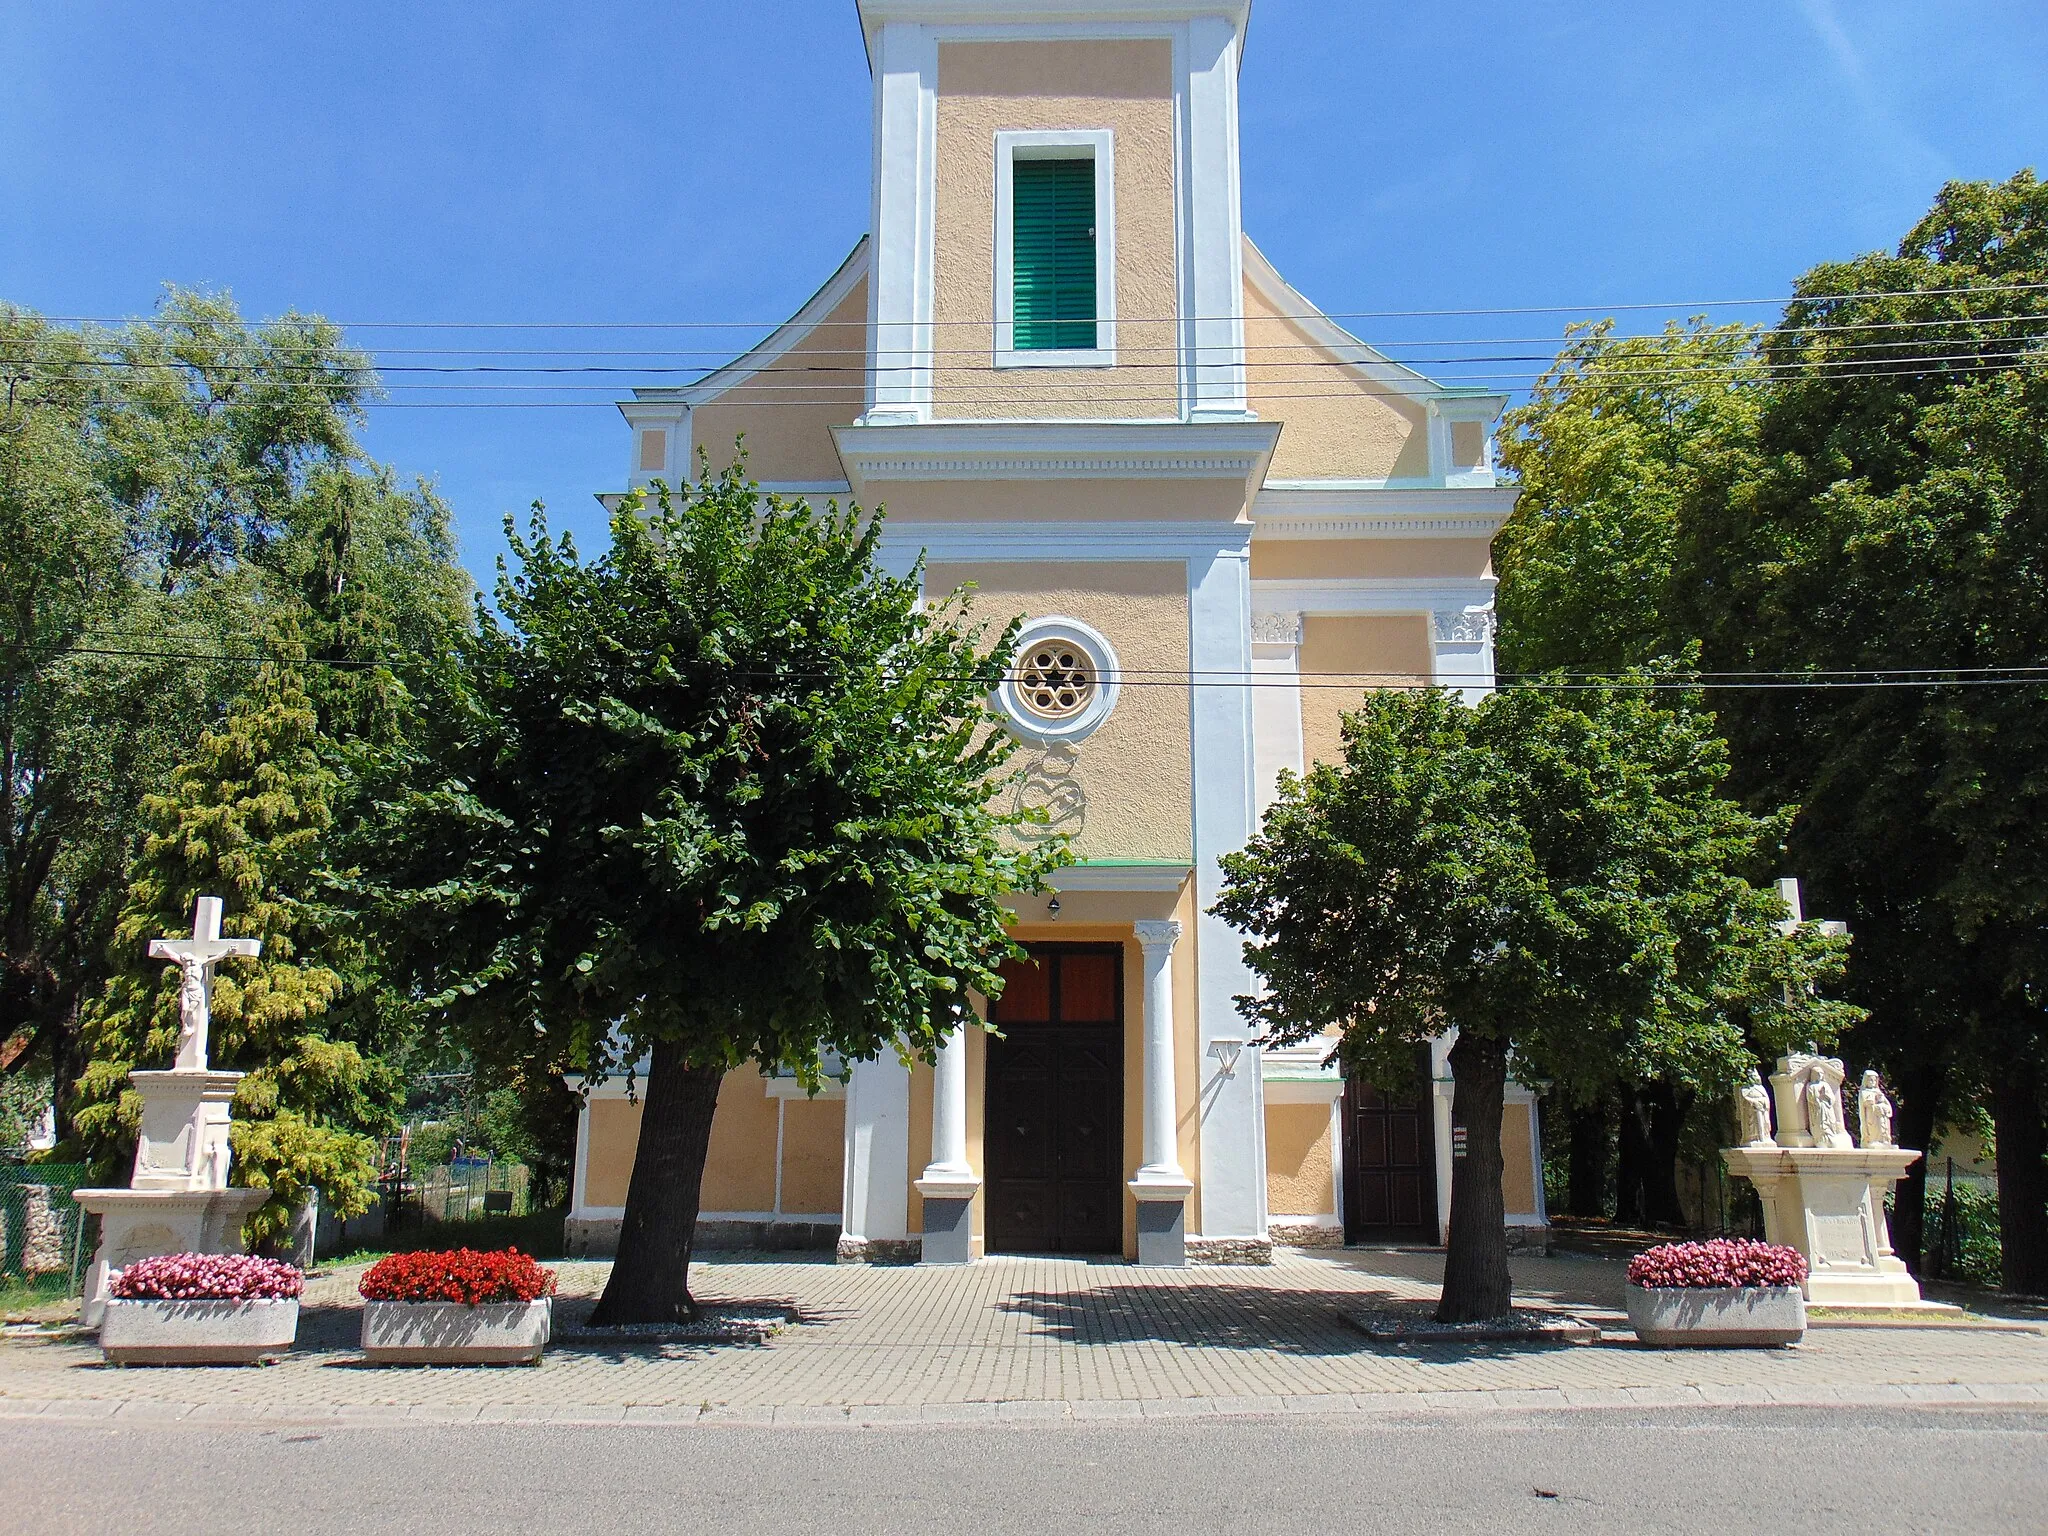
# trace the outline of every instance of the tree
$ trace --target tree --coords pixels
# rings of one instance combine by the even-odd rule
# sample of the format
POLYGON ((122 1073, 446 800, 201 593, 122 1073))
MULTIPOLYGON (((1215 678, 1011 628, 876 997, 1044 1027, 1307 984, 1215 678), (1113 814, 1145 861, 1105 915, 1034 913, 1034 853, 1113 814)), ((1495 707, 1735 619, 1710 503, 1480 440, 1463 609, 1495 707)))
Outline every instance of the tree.
POLYGON ((1517 673, 1556 669, 1612 672, 1683 653, 1688 639, 1672 633, 1668 604, 1680 510, 1704 468, 1730 447, 1750 442, 1761 403, 1753 326, 1714 326, 1698 319, 1655 336, 1615 337, 1611 320, 1578 329, 1528 399, 1504 416, 1500 456, 1518 484, 1515 508, 1493 542, 1501 626, 1497 649, 1504 669, 1517 673))
POLYGON ((1725 455, 1685 505, 1675 586, 1710 668, 1784 673, 1818 687, 1741 692, 1725 708, 1743 793, 1759 803, 1802 802, 1791 841, 1817 895, 1875 942, 1858 946, 1878 1044, 1907 1075, 1902 1107, 1914 1127, 1932 1128, 1932 1098, 1960 1083, 1989 1093, 1998 1133, 2006 1282, 2014 1289, 2048 1292, 2048 1165, 2043 1159, 2048 987, 2048 848, 2040 833, 2048 803, 2048 691, 2033 675, 2048 646, 2048 384, 2048 189, 2025 171, 2004 183, 1951 183, 1895 251, 1813 268, 1763 351, 1774 380, 1753 447, 1725 455), (1881 957, 1902 953, 1911 959, 1891 971, 1881 957))
POLYGON ((179 767, 167 791, 144 802, 149 831, 113 941, 124 962, 84 1016, 91 1062, 80 1085, 79 1131, 108 1173, 131 1151, 142 1104, 128 1076, 138 1066, 162 1066, 174 1052, 179 1026, 178 969, 145 959, 149 939, 186 930, 197 895, 224 897, 223 933, 263 940, 259 958, 221 962, 211 998, 213 1064, 248 1074, 236 1088, 232 1140, 237 1178, 274 1196, 250 1218, 249 1235, 260 1238, 281 1230, 313 1187, 344 1217, 368 1209, 375 1171, 373 1132, 395 1129, 396 1088, 356 1042, 332 1031, 351 996, 377 984, 363 947, 351 940, 348 915, 327 908, 321 876, 322 841, 331 823, 337 778, 322 760, 317 718, 297 668, 269 664, 220 727, 203 735, 193 759, 179 767))
POLYGON ((1035 888, 1062 850, 1017 851, 990 796, 1011 747, 984 703, 1003 673, 1014 633, 969 624, 961 594, 926 607, 918 574, 891 578, 875 566, 879 519, 764 495, 736 468, 646 505, 632 497, 612 517, 610 551, 587 563, 535 513, 529 538, 511 537, 513 560, 465 653, 469 693, 441 746, 441 787, 415 797, 403 842, 420 852, 416 899, 393 898, 410 916, 420 983, 482 1060, 544 1057, 564 1072, 645 1071, 643 1115, 616 1263, 595 1317, 607 1323, 665 1322, 694 1316, 687 1271, 711 1122, 724 1072, 749 1060, 818 1082, 822 1051, 857 1061, 891 1049, 933 1058, 945 1034, 968 1019, 969 992, 998 992, 997 965, 1012 953, 1001 895, 1035 888))
POLYGON ((1449 1241, 1438 1319, 1456 1323, 1509 1312, 1500 1133, 1504 1086, 1511 1068, 1530 1078, 1603 1081, 1618 1058, 1707 1089, 1730 1087, 1764 1048, 1833 1035, 1851 1015, 1815 992, 1839 964, 1841 943, 1808 929, 1782 934, 1783 901, 1756 884, 1788 818, 1751 816, 1721 794, 1727 755, 1707 716, 1649 693, 1640 674, 1632 685, 1561 694, 1548 687, 1512 687, 1468 709, 1447 693, 1377 694, 1345 722, 1343 761, 1286 778, 1258 836, 1224 863, 1226 886, 1216 911, 1252 938, 1245 951, 1265 990, 1238 1003, 1274 1045, 1307 1040, 1335 1022, 1347 1063, 1388 1081, 1422 1044, 1455 1028, 1453 1125, 1463 1130, 1464 1155, 1454 1154, 1449 1241))
POLYGON ((115 333, 68 330, 0 306, 0 798, 0 1072, 50 1073, 55 1081, 60 1132, 69 1137, 72 1085, 86 1066, 77 1037, 81 1006, 108 976, 110 945, 144 833, 140 809, 248 681, 247 667, 220 658, 245 655, 282 613, 310 648, 306 679, 339 780, 337 822, 374 853, 375 753, 448 666, 449 636, 467 621, 468 583, 454 563, 445 510, 425 487, 403 490, 362 456, 351 431, 375 378, 327 322, 294 314, 260 326, 244 323, 228 299, 172 291, 155 319, 115 333))

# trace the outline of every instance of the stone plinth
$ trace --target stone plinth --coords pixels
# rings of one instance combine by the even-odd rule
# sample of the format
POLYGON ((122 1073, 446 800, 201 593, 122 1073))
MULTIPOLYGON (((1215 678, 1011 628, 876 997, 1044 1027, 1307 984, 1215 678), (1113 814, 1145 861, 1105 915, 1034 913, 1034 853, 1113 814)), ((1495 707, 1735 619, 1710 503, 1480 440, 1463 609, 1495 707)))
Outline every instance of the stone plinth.
POLYGON ((1911 1308, 1924 1306, 1916 1280, 1892 1250, 1884 1207, 1885 1193, 1922 1154, 1897 1147, 1790 1147, 1750 1146, 1722 1151, 1728 1172, 1752 1181, 1762 1201, 1767 1241, 1797 1249, 1808 1261, 1810 1275, 1803 1290, 1807 1303, 1828 1307, 1911 1308))
POLYGON ((240 1253, 246 1251, 241 1235, 244 1220, 270 1197, 264 1189, 204 1189, 180 1191, 131 1189, 81 1189, 72 1195, 86 1211, 101 1218, 100 1238, 83 1290, 81 1321, 86 1328, 98 1328, 104 1309, 109 1273, 143 1258, 180 1253, 240 1253))
POLYGON ((243 1073, 182 1068, 168 1071, 135 1071, 130 1077, 144 1101, 131 1183, 133 1190, 177 1192, 226 1189, 230 1158, 230 1104, 243 1073))

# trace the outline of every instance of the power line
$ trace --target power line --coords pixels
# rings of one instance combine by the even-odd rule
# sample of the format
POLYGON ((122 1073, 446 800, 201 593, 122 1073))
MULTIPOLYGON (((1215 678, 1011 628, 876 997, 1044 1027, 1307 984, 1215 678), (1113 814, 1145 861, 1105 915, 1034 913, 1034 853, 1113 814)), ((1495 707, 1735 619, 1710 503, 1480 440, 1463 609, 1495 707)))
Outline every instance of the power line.
MULTIPOLYGON (((1284 321, 1437 318, 1608 312, 1693 311, 1725 308, 1831 304, 1872 299, 1901 299, 2048 291, 2048 282, 1926 288, 1869 290, 1770 297, 1369 311, 1312 311, 1304 314, 1120 317, 1120 323, 1179 324, 1261 319, 1284 321)), ((252 327, 299 328, 323 324, 346 330, 667 330, 722 329, 772 330, 788 323, 789 317, 760 321, 337 321, 318 316, 296 316, 241 322, 252 327)), ((54 323, 108 325, 166 322, 146 317, 43 316, 54 323)), ((931 320, 889 323, 909 328, 989 324, 987 320, 931 320)))

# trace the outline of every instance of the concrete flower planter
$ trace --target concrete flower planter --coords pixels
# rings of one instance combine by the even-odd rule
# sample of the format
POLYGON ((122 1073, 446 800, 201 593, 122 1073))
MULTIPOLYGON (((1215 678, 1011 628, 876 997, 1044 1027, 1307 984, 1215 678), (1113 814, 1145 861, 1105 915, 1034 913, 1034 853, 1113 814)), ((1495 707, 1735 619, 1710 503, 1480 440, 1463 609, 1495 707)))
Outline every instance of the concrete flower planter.
POLYGON ((287 1352, 294 1342, 300 1309, 298 1298, 249 1300, 166 1300, 110 1299, 105 1302, 98 1340, 105 1358, 115 1365, 184 1364, 250 1364, 287 1352))
POLYGON ((543 1297, 534 1301, 472 1305, 444 1302, 365 1301, 361 1340, 362 1351, 372 1364, 537 1364, 551 1335, 552 1298, 543 1297))
POLYGON ((1631 1284, 1626 1287, 1626 1310, 1640 1342, 1654 1347, 1727 1347, 1788 1345, 1799 1341, 1805 1330, 1805 1305, 1801 1287, 1651 1288, 1631 1284))

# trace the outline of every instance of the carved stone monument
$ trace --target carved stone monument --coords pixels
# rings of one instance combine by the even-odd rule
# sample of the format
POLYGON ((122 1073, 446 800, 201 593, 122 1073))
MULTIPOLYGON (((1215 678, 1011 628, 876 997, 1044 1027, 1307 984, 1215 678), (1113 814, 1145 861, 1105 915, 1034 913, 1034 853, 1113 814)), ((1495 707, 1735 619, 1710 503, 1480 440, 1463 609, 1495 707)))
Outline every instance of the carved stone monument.
POLYGON ((196 902, 192 937, 152 940, 148 955, 179 965, 180 1030, 174 1067, 167 1071, 134 1071, 130 1077, 144 1101, 130 1188, 75 1190, 74 1199, 102 1222, 99 1243, 85 1282, 81 1321, 96 1328, 103 1312, 108 1273, 143 1257, 180 1252, 242 1252, 242 1221, 268 1198, 266 1190, 228 1188, 230 1105, 242 1073, 213 1071, 207 1061, 213 967, 223 958, 259 954, 260 940, 220 937, 222 903, 218 897, 201 897, 196 902))
POLYGON ((1953 1310, 1922 1301, 1916 1281, 1892 1250, 1884 1204, 1886 1192, 1922 1153, 1891 1144, 1891 1107, 1873 1072, 1864 1073, 1856 1101, 1863 1145, 1853 1143, 1843 1122, 1843 1064, 1811 1048, 1782 1057, 1770 1081, 1777 1112, 1776 1137, 1770 1135, 1770 1107, 1756 1078, 1737 1093, 1743 1146, 1722 1151, 1729 1173, 1751 1180, 1761 1197, 1767 1240, 1799 1250, 1810 1264, 1804 1295, 1810 1304, 1841 1308, 1953 1310))

